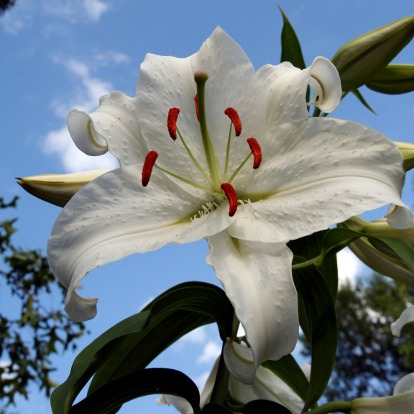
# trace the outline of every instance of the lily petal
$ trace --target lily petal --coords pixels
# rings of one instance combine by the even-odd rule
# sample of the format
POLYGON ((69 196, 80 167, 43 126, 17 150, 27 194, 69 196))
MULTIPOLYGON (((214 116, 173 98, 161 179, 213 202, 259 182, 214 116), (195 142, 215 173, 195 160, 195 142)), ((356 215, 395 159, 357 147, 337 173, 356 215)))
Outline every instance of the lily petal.
POLYGON ((310 83, 314 90, 314 100, 309 103, 320 107, 324 112, 332 112, 340 102, 342 90, 338 73, 334 65, 328 60, 318 56, 314 61, 311 66, 303 70, 296 68, 289 62, 284 62, 276 66, 270 65, 265 65, 257 71, 257 75, 262 85, 263 95, 261 99, 266 101, 268 124, 276 127, 282 123, 308 119, 309 115, 306 103, 306 96, 307 88, 310 83))
POLYGON ((327 59, 323 57, 317 57, 308 70, 311 76, 309 82, 314 92, 313 99, 308 103, 316 106, 326 113, 332 112, 339 104, 341 100, 342 94, 341 81, 338 72, 333 64, 327 59))
POLYGON ((404 310, 401 315, 400 318, 391 324, 391 329, 392 333, 396 336, 400 336, 401 335, 401 331, 405 325, 409 324, 414 323, 414 305, 411 305, 404 310))
MULTIPOLYGON (((191 149, 197 160, 204 160, 204 152, 193 98, 196 93, 196 84, 194 80, 194 73, 201 70, 208 73, 205 102, 209 133, 219 163, 223 168, 225 160, 227 139, 230 122, 224 111, 229 107, 235 108, 238 112, 243 124, 242 136, 246 137, 261 135, 264 127, 265 112, 259 89, 259 85, 253 65, 239 45, 220 28, 217 28, 202 46, 198 52, 187 58, 166 57, 149 54, 142 63, 137 85, 137 101, 140 108, 139 119, 143 134, 148 144, 159 153, 159 164, 181 175, 194 174, 188 170, 191 166, 188 159, 184 157, 179 142, 172 141, 169 137, 166 125, 168 110, 173 107, 180 107, 180 113, 177 124, 182 135, 190 145, 191 149), (250 111, 253 106, 255 111, 250 111)), ((237 166, 246 155, 245 143, 241 142, 232 148, 232 159, 237 166)), ((192 166, 196 178, 201 174, 192 166)), ((200 161, 203 166, 207 171, 206 161, 200 161)))
POLYGON ((168 243, 184 243, 191 242, 221 231, 231 223, 225 203, 208 214, 192 219, 197 212, 193 210, 197 205, 202 211, 202 202, 179 187, 163 174, 155 170, 148 189, 140 184, 139 173, 134 167, 125 167, 108 173, 96 179, 77 193, 66 206, 59 216, 53 228, 48 245, 48 259, 51 269, 68 290, 67 299, 67 311, 72 319, 77 321, 91 319, 96 312, 94 304, 90 299, 84 300, 73 293, 85 274, 92 269, 134 253, 141 253, 160 248, 168 243))
POLYGON ((224 353, 226 364, 235 378, 250 385, 254 381, 256 368, 265 360, 276 360, 291 352, 296 344, 299 328, 297 306, 297 296, 292 277, 291 267, 292 253, 284 243, 277 244, 253 243, 232 238, 225 232, 218 234, 207 238, 210 246, 210 251, 207 257, 207 261, 214 269, 235 309, 236 315, 244 328, 250 348, 239 344, 230 339, 225 346, 224 353))
POLYGON ((228 230, 231 236, 245 240, 254 240, 268 242, 278 242, 292 240, 323 229, 369 210, 391 203, 400 206, 394 211, 391 224, 398 228, 409 228, 412 223, 412 213, 400 198, 404 176, 401 154, 393 143, 380 133, 356 123, 334 119, 312 119, 306 121, 280 125, 274 132, 273 147, 266 143, 266 149, 262 149, 264 161, 256 173, 254 183, 249 184, 245 190, 251 202, 241 205, 237 212, 237 220, 228 230))
POLYGON ((80 150, 84 152, 88 155, 102 155, 109 150, 118 160, 122 166, 130 165, 142 161, 148 152, 148 148, 141 135, 140 128, 138 121, 136 98, 132 98, 120 92, 115 91, 100 98, 99 107, 95 112, 88 114, 81 111, 73 110, 68 115, 68 128, 74 142, 80 150))
POLYGON ((413 391, 414 389, 414 373, 410 373, 401 378, 394 386, 393 395, 396 395, 404 393, 409 391, 413 391))
POLYGON ((351 414, 413 414, 414 398, 414 391, 410 391, 404 393, 387 397, 373 398, 360 398, 356 399, 351 402, 351 414))

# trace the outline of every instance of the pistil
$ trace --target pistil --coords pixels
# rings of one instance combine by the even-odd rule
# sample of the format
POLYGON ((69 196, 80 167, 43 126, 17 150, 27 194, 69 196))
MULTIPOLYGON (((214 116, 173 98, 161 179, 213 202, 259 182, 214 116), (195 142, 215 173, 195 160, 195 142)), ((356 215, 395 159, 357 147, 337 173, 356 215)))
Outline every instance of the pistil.
POLYGON ((214 191, 219 191, 220 185, 220 176, 217 161, 212 143, 208 132, 206 115, 205 104, 205 85, 209 75, 203 71, 198 71, 193 75, 197 86, 197 95, 200 129, 207 163, 214 188, 214 191))

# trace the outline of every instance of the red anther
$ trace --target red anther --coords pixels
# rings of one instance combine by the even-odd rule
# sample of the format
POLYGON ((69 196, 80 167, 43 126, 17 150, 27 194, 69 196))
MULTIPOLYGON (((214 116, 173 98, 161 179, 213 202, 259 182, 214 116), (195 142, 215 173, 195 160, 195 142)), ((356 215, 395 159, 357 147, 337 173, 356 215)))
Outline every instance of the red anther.
POLYGON ((233 124, 235 131, 235 135, 238 136, 241 134, 242 130, 242 124, 239 116, 237 112, 234 108, 230 107, 228 107, 224 112, 230 119, 233 124))
POLYGON ((198 100, 198 96, 197 93, 194 97, 195 108, 196 110, 196 114, 198 121, 200 121, 199 114, 199 107, 198 100))
POLYGON ((168 130, 171 138, 175 141, 177 137, 177 121, 180 110, 179 108, 171 108, 168 113, 167 124, 168 130))
POLYGON ((229 204, 229 216, 232 217, 236 212, 238 204, 236 191, 235 190, 233 186, 229 183, 223 183, 222 185, 221 183, 221 188, 224 192, 224 193, 228 200, 229 204))
POLYGON ((145 159, 142 171, 142 184, 145 188, 148 184, 152 173, 153 167, 158 157, 158 153, 155 151, 150 151, 147 155, 145 159))
POLYGON ((255 169, 256 169, 260 166, 262 159, 262 153, 261 148, 258 142, 255 138, 248 138, 247 141, 254 158, 253 167, 255 169))

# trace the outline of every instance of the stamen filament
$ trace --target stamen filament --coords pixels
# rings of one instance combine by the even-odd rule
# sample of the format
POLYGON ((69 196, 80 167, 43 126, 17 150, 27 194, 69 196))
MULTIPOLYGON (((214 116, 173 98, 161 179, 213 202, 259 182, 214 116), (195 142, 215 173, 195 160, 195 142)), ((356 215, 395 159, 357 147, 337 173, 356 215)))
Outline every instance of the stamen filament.
POLYGON ((233 183, 232 182, 236 176, 249 159, 253 154, 251 153, 250 152, 247 156, 239 166, 234 172, 228 181, 229 183, 233 183))
POLYGON ((201 71, 199 71, 194 74, 194 78, 197 86, 197 91, 199 115, 200 127, 206 159, 213 185, 215 191, 219 191, 220 185, 220 178, 217 160, 215 154, 213 146, 208 132, 206 115, 205 106, 205 85, 208 78, 208 73, 201 71))
POLYGON ((207 181, 213 186, 211 179, 198 162, 192 153, 190 149, 186 143, 180 131, 177 126, 177 130, 176 128, 179 137, 183 145, 194 164, 207 181))
POLYGON ((230 150, 231 142, 231 138, 233 127, 233 123, 230 123, 230 126, 228 136, 227 146, 226 153, 225 166, 223 175, 223 179, 226 180, 228 170, 229 162, 230 150))
POLYGON ((211 189, 210 189, 191 180, 187 179, 167 170, 160 166, 156 164, 155 163, 154 167, 173 177, 182 181, 188 184, 207 192, 211 192, 211 189))

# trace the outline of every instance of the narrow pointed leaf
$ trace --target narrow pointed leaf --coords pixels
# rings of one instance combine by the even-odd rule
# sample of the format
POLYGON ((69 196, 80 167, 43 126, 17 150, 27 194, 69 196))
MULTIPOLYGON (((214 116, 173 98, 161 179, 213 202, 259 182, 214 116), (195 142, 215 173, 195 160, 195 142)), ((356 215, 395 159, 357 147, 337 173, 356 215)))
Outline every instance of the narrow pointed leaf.
POLYGON ((306 67, 301 48, 299 40, 296 33, 282 9, 279 7, 281 13, 283 18, 283 26, 281 36, 281 46, 282 50, 280 62, 288 61, 292 63, 296 67, 303 69, 306 67))
POLYGON ((233 319, 233 309, 223 290, 210 284, 192 282, 179 285, 163 294, 145 308, 151 310, 150 319, 148 325, 144 331, 127 337, 119 347, 117 352, 107 359, 98 369, 89 389, 89 393, 120 376, 145 368, 160 353, 182 336, 200 326, 214 322, 218 324, 223 340, 231 334, 233 319))
POLYGON ((181 397, 187 400, 193 408, 194 414, 200 413, 200 395, 197 387, 191 379, 179 371, 171 369, 152 368, 136 372, 122 377, 108 384, 91 394, 83 400, 72 407, 70 414, 108 414, 117 412, 122 404, 139 397, 154 394, 169 394, 181 397))
POLYGON ((376 115, 376 113, 368 103, 363 96, 359 90, 360 89, 356 89, 349 91, 352 92, 356 97, 363 105, 364 106, 370 111, 374 114, 376 115))
POLYGON ((90 345, 81 352, 75 360, 70 374, 67 380, 52 393, 52 408, 54 414, 68 414, 72 404, 76 397, 93 375, 96 375, 89 390, 90 394, 98 389, 115 380, 143 369, 163 350, 185 334, 198 327, 208 323, 217 322, 223 335, 231 333, 233 308, 222 289, 206 283, 188 282, 177 286, 169 290, 149 304, 142 312, 119 323, 99 337, 90 345))

